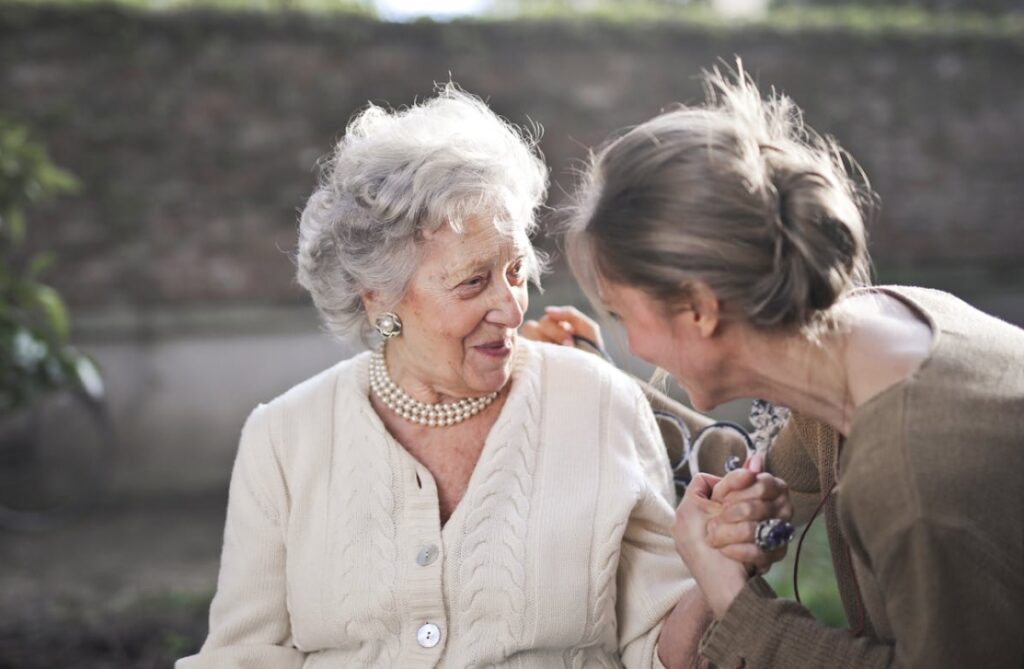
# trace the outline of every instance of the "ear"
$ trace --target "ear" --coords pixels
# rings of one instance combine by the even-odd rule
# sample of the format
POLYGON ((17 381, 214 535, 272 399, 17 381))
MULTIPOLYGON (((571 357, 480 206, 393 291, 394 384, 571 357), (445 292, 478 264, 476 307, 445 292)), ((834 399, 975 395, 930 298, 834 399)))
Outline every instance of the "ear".
POLYGON ((692 314, 693 320, 702 338, 709 338, 715 335, 719 328, 721 308, 720 301, 708 285, 702 281, 692 281, 688 286, 692 302, 692 314))
POLYGON ((361 297, 367 317, 372 326, 376 318, 384 309, 383 305, 381 304, 377 295, 374 291, 366 291, 361 294, 361 297))

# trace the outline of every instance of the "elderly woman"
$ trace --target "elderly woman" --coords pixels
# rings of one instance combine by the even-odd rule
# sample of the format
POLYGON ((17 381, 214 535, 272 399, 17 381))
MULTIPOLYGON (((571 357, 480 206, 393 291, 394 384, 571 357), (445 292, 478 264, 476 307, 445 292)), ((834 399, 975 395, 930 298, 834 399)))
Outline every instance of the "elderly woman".
MULTIPOLYGON (((624 325, 633 353, 671 372, 702 411, 734 398, 762 397, 795 410, 768 457, 768 469, 786 478, 806 516, 823 505, 835 569, 852 630, 831 629, 817 622, 798 603, 778 599, 762 578, 753 578, 715 549, 755 536, 761 488, 748 474, 695 479, 679 508, 675 534, 680 551, 718 619, 703 641, 702 655, 720 667, 1024 667, 1024 509, 1020 483, 1024 470, 1024 332, 939 291, 896 286, 867 288, 868 260, 859 197, 835 145, 802 126, 800 112, 785 96, 764 100, 741 70, 737 78, 709 74, 709 104, 667 113, 641 125, 600 150, 583 185, 569 236, 570 261, 594 300, 624 325)), ((588 325, 556 310, 535 328, 553 338, 588 325)))
POLYGON ((528 238, 546 187, 546 171, 531 139, 497 118, 481 101, 448 87, 435 98, 397 113, 372 106, 353 120, 301 218, 297 273, 333 335, 378 334, 384 345, 346 360, 254 410, 244 428, 231 483, 220 575, 211 609, 209 637, 197 655, 179 661, 176 668, 289 667, 631 667, 689 666, 709 614, 675 549, 671 533, 675 500, 666 459, 650 410, 636 383, 597 358, 564 348, 521 341, 517 335, 527 304, 527 282, 537 279, 541 264, 528 238))

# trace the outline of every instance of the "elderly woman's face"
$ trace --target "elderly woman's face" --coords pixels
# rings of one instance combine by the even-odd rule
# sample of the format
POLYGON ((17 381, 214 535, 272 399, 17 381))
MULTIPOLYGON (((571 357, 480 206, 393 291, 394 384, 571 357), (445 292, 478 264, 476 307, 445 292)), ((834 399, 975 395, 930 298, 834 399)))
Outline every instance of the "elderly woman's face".
POLYGON ((395 310, 403 321, 402 335, 388 344, 389 365, 404 378, 396 377, 397 382, 411 392, 417 384, 423 384, 432 392, 454 397, 478 395, 502 388, 510 378, 519 329, 528 303, 527 286, 528 263, 532 257, 528 239, 511 237, 499 231, 490 219, 469 218, 460 234, 445 225, 422 242, 420 261, 403 298, 395 310))

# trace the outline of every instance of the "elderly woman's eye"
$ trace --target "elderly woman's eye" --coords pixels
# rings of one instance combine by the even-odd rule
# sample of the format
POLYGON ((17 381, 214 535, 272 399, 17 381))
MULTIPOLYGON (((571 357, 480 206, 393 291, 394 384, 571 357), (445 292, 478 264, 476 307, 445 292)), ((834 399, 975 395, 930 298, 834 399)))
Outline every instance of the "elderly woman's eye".
POLYGON ((478 275, 465 280, 459 284, 459 287, 466 288, 475 288, 483 285, 485 281, 485 277, 478 275))
POLYGON ((526 272, 525 265, 524 261, 521 260, 516 263, 510 268, 509 273, 515 280, 521 281, 525 276, 526 272))
POLYGON ((614 321, 619 322, 623 321, 621 315, 616 312, 612 311, 608 311, 608 316, 614 321))

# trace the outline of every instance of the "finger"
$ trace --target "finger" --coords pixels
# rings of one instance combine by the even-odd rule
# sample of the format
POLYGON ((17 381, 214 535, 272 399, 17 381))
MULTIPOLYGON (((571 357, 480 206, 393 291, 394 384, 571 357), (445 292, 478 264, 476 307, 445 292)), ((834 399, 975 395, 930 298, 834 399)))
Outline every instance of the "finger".
MULTIPOLYGON (((755 474, 755 480, 747 486, 742 488, 731 489, 719 500, 726 503, 733 503, 738 501, 755 499, 770 500, 780 496, 785 496, 788 492, 788 487, 783 480, 766 473, 755 474)), ((735 470, 738 472, 747 470, 735 470)))
POLYGON ((728 499, 723 504, 723 522, 737 522, 749 520, 758 521, 776 518, 788 521, 792 518, 793 508, 789 495, 781 495, 769 500, 754 499, 750 500, 740 500, 728 499))
POLYGON ((546 341, 560 344, 573 345, 572 332, 571 325, 562 321, 557 321, 545 315, 538 323, 540 330, 546 341))
POLYGON ((706 535, 708 544, 713 548, 720 549, 730 545, 739 544, 753 544, 757 523, 751 521, 735 523, 718 522, 717 517, 708 521, 706 535))
POLYGON ((715 487, 721 484, 722 479, 716 476, 704 473, 697 473, 692 479, 690 483, 687 487, 684 496, 684 500, 703 499, 710 500, 715 487))
MULTIPOLYGON (((686 488, 684 496, 676 510, 676 525, 686 524, 692 519, 690 514, 697 513, 706 517, 716 515, 721 512, 721 505, 710 500, 711 492, 720 479, 711 475, 699 473, 686 488)), ((705 530, 703 524, 701 530, 705 530)))
POLYGON ((722 555, 737 562, 756 566, 758 571, 765 572, 775 563, 782 560, 788 551, 786 546, 767 552, 763 551, 755 545, 749 544, 733 544, 720 549, 722 555))
POLYGON ((543 341, 540 334, 537 320, 527 320, 522 325, 520 329, 520 335, 528 339, 539 341, 543 341))
POLYGON ((723 505, 723 512, 721 518, 723 522, 759 521, 776 517, 776 513, 781 510, 784 502, 756 500, 746 500, 737 502, 728 502, 723 505))
POLYGON ((597 322, 581 312, 576 308, 572 306, 550 306, 545 309, 545 313, 549 316, 555 319, 568 322, 572 327, 575 333, 588 338, 596 342, 599 346, 603 347, 600 328, 597 322))
POLYGON ((793 519, 794 509, 792 504, 788 497, 781 503, 774 517, 782 520, 788 522, 793 519))
POLYGON ((745 468, 756 474, 764 472, 764 456, 760 451, 751 456, 745 465, 745 468))
MULTIPOLYGON (((756 475, 748 470, 741 468, 728 473, 716 487, 713 493, 713 500, 723 502, 730 498, 732 494, 738 491, 744 490, 756 483, 756 475)), ((737 499, 745 499, 745 497, 741 497, 737 499)))

